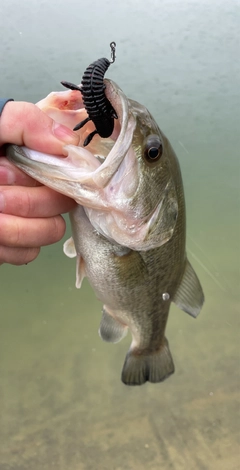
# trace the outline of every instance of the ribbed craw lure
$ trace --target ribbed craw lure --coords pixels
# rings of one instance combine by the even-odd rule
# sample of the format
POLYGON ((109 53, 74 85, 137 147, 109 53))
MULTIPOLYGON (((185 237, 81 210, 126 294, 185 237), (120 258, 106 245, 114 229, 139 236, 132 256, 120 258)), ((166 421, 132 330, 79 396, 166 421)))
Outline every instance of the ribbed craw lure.
POLYGON ((67 81, 61 81, 61 84, 67 88, 80 91, 82 95, 83 101, 88 117, 76 125, 73 130, 78 130, 91 120, 94 124, 96 129, 88 135, 83 144, 83 146, 87 146, 91 141, 94 135, 98 134, 104 138, 110 137, 114 129, 114 119, 117 119, 118 117, 114 109, 105 94, 104 75, 109 67, 115 60, 115 53, 116 45, 115 41, 110 43, 111 53, 111 61, 105 58, 101 58, 89 65, 83 75, 80 87, 79 86, 67 81))

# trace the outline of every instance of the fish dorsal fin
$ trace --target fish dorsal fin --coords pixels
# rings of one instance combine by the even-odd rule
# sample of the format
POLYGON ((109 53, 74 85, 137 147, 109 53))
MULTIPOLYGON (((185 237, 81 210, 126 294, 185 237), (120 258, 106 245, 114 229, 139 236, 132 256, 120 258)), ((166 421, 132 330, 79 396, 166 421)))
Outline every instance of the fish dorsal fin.
POLYGON ((202 288, 197 276, 194 270, 187 259, 184 273, 180 284, 172 300, 178 307, 187 313, 196 318, 200 311, 204 302, 204 296, 202 288))
POLYGON ((64 243, 63 248, 64 254, 70 258, 73 258, 77 256, 75 245, 74 241, 72 237, 71 237, 64 243))

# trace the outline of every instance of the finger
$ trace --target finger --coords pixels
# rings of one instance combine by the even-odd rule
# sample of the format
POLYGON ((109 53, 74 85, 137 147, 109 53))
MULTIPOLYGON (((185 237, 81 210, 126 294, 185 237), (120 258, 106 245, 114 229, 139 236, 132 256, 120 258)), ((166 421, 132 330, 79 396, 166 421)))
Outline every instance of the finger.
POLYGON ((16 265, 21 265, 26 264, 34 260, 38 255, 40 251, 40 248, 20 248, 0 246, 0 265, 6 263, 16 265))
POLYGON ((37 248, 41 246, 49 245, 55 243, 61 239, 65 232, 66 225, 64 219, 60 216, 45 218, 39 218, 27 219, 6 214, 0 214, 0 245, 4 245, 10 247, 37 248))
POLYGON ((29 176, 24 173, 14 165, 10 162, 5 157, 1 157, 0 160, 0 186, 3 185, 9 185, 32 186, 38 186, 41 184, 29 176))
POLYGON ((47 114, 42 111, 35 105, 31 103, 10 101, 5 106, 1 115, 0 138, 0 146, 6 143, 10 143, 18 145, 23 145, 36 150, 52 154, 62 154, 63 145, 70 144, 77 145, 79 141, 79 136, 68 128, 52 120, 47 114))
POLYGON ((68 212, 76 206, 76 202, 73 200, 44 186, 32 187, 10 186, 2 186, 0 189, 0 212, 4 214, 8 214, 22 217, 33 218, 43 218, 56 216, 56 215, 68 212))

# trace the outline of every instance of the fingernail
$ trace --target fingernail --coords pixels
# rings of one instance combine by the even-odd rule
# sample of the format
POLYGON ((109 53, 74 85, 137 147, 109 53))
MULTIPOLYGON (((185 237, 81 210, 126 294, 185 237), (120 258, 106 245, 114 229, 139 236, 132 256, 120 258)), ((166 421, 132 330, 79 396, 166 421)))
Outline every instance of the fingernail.
POLYGON ((53 132, 56 137, 62 141, 69 144, 77 144, 79 140, 79 136, 70 129, 56 122, 54 122, 53 127, 53 132))
POLYGON ((4 166, 0 166, 0 185, 10 185, 14 183, 15 181, 15 175, 13 171, 4 166))
POLYGON ((0 191, 0 213, 4 211, 5 205, 5 199, 2 193, 0 191))

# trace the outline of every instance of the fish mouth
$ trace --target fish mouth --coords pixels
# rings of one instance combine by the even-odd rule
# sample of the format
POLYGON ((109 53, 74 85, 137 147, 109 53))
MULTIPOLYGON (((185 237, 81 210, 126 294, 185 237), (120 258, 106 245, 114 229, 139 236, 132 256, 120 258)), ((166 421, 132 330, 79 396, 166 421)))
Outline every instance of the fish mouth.
MULTIPOLYGON (((95 195, 107 185, 119 167, 128 152, 132 142, 133 135, 136 125, 136 120, 131 112, 128 99, 116 83, 108 79, 104 79, 106 96, 116 111, 118 118, 115 123, 112 135, 106 139, 96 135, 87 148, 82 146, 87 134, 94 130, 92 121, 77 132, 80 138, 79 146, 67 145, 63 148, 68 157, 50 155, 32 150, 23 146, 9 145, 7 149, 7 157, 22 170, 38 181, 76 200, 77 203, 95 208, 101 206, 106 208, 106 203, 95 195)), ((37 106, 58 122, 72 128, 87 116, 83 103, 81 93, 70 90, 69 91, 55 92, 49 94, 45 99, 40 101, 37 106)))

